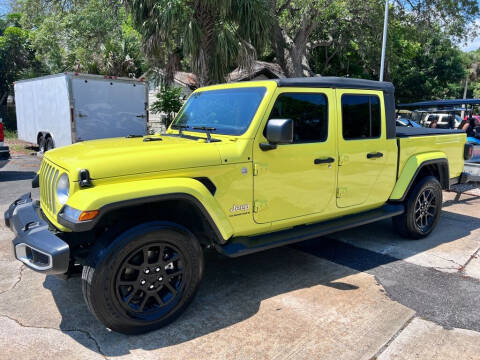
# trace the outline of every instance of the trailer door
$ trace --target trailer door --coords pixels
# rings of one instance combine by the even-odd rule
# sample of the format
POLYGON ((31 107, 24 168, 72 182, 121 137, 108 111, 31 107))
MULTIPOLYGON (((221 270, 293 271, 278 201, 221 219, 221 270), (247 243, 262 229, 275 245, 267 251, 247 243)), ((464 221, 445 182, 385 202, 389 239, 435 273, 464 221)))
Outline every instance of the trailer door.
POLYGON ((74 77, 72 79, 72 91, 73 97, 76 141, 81 141, 104 138, 123 137, 130 135, 146 135, 146 124, 147 118, 146 109, 147 99, 146 84, 139 82, 81 77, 74 77))

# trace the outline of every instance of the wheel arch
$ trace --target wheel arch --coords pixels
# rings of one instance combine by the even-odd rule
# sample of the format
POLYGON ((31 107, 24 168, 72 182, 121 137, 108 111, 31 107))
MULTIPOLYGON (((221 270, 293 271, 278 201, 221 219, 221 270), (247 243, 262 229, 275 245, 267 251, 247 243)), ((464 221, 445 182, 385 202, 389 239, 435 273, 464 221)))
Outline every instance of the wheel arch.
POLYGON ((98 229, 110 220, 125 221, 131 218, 141 220, 162 220, 174 222, 187 227, 192 226, 193 230, 203 232, 199 238, 205 238, 208 234, 216 243, 223 244, 232 236, 233 230, 229 220, 212 194, 202 182, 192 178, 170 178, 166 179, 141 180, 122 184, 113 184, 99 185, 94 183, 92 187, 76 191, 68 201, 69 206, 83 211, 98 210, 99 214, 94 220, 74 223, 64 218, 61 210, 57 222, 76 232, 84 232, 98 229))
POLYGON ((208 211, 197 198, 189 194, 183 193, 171 193, 135 199, 126 200, 106 205, 100 209, 100 215, 93 227, 100 227, 111 224, 126 218, 135 223, 140 223, 158 220, 164 221, 179 225, 187 229, 196 235, 200 242, 207 246, 213 240, 215 243, 222 244, 226 242, 217 225, 208 211))
POLYGON ((390 201, 396 201, 403 202, 415 185, 419 181, 426 176, 433 176, 437 178, 444 190, 448 190, 450 186, 449 165, 448 160, 445 155, 440 157, 437 155, 433 158, 428 158, 428 156, 412 156, 407 162, 397 181, 396 185, 390 197, 390 201))

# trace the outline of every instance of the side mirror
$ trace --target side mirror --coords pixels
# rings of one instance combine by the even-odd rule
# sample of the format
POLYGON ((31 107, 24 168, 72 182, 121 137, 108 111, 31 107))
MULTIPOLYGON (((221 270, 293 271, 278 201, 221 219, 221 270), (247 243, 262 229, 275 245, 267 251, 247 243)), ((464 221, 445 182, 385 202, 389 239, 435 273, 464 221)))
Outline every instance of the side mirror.
POLYGON ((293 143, 293 119, 270 119, 267 124, 266 133, 266 137, 269 143, 261 143, 260 148, 265 151, 272 150, 276 148, 278 144, 288 144, 293 143))

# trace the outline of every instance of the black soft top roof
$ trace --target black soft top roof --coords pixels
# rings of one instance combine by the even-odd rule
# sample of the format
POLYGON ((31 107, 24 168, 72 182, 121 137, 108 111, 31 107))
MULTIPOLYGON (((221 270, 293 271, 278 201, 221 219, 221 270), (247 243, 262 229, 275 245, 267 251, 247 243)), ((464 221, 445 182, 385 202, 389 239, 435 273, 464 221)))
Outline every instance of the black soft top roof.
POLYGON ((388 82, 382 82, 370 80, 338 77, 306 77, 304 78, 284 78, 275 80, 279 87, 307 87, 330 88, 360 89, 383 91, 385 93, 394 94, 394 87, 392 83, 388 82))

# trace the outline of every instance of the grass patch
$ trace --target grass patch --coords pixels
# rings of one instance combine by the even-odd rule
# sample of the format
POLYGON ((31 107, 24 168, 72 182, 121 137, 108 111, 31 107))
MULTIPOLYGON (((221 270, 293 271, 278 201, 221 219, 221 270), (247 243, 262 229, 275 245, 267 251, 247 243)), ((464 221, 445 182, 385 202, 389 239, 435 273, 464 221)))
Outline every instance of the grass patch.
POLYGON ((17 139, 18 137, 17 131, 16 130, 4 129, 4 137, 7 139, 17 139))

